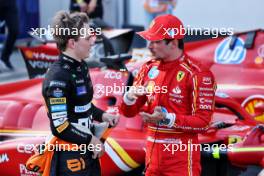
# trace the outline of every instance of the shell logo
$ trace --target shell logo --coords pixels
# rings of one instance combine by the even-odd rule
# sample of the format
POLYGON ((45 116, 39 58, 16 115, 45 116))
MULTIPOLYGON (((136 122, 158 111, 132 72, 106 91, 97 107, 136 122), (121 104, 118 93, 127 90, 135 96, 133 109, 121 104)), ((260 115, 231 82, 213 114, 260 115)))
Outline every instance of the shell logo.
POLYGON ((264 121, 264 95, 253 95, 244 100, 243 104, 242 102, 242 107, 244 107, 247 112, 252 115, 253 115, 255 120, 263 123, 264 121))
POLYGON ((153 81, 149 81, 147 85, 146 89, 148 93, 153 93, 154 92, 155 82, 153 81))
POLYGON ((262 64, 263 62, 263 58, 258 56, 258 57, 255 58, 255 64, 262 64))
POLYGON ((28 50, 24 52, 26 53, 25 54, 26 58, 31 59, 33 59, 33 52, 29 50, 28 50))

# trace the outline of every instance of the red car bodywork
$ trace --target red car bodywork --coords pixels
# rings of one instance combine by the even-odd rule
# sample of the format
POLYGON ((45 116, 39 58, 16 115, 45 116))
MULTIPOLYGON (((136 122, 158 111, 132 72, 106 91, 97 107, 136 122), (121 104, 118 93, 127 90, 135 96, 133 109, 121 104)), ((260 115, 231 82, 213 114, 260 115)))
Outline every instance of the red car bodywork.
MULTIPOLYGON (((243 60, 240 64, 217 63, 214 58, 217 49, 224 38, 195 42, 186 45, 187 52, 192 56, 208 65, 215 75, 218 85, 218 93, 225 93, 216 98, 218 108, 216 109, 213 117, 212 126, 206 133, 200 135, 199 139, 201 143, 206 144, 220 143, 225 144, 240 142, 233 147, 235 148, 261 148, 258 150, 240 150, 241 152, 228 151, 226 155, 232 163, 240 166, 255 165, 259 165, 263 167, 264 150, 263 131, 261 131, 251 137, 244 137, 251 134, 257 123, 241 106, 241 104, 245 106, 246 110, 255 116, 263 117, 262 101, 264 80, 264 66, 259 55, 261 55, 262 51, 261 47, 264 40, 264 31, 257 31, 253 49, 247 49, 243 56, 243 60), (215 126, 215 123, 224 123, 223 127, 215 126), (246 98, 253 96, 253 100, 246 102, 246 98), (237 100, 235 102, 231 97, 226 97, 226 93, 237 100), (242 158, 245 162, 241 162, 242 158)), ((35 79, 27 81, 2 85, 0 87, 0 137, 3 141, 0 145, 0 175, 34 175, 36 174, 26 171, 24 164, 33 153, 34 146, 44 142, 46 136, 49 132, 49 122, 43 102, 41 92, 41 87, 42 79, 35 79)), ((122 117, 117 127, 113 129, 105 143, 106 149, 106 153, 101 160, 103 175, 119 175, 144 165, 145 129, 141 118, 138 116, 134 118, 128 118, 122 117)), ((91 69, 90 72, 95 91, 93 103, 103 109, 110 112, 114 112, 118 111, 117 105, 119 105, 122 99, 123 91, 117 91, 108 94, 100 90, 100 87, 105 86, 113 87, 118 86, 125 86, 129 78, 129 72, 123 72, 112 70, 91 69)), ((145 60, 134 62, 133 60, 126 64, 129 71, 134 73, 145 60)), ((238 34, 240 40, 245 40, 247 34, 238 34)), ((224 53, 232 55, 233 52, 225 48, 224 53)), ((224 57, 228 60, 228 56, 224 57)))

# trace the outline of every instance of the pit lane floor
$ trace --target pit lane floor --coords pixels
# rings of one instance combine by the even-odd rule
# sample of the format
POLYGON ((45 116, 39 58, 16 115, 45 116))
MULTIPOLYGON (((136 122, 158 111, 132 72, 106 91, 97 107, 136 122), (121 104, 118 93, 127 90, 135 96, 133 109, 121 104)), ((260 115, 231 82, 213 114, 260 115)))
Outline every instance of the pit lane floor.
MULTIPOLYGON (((23 58, 19 50, 14 50, 10 58, 11 63, 14 67, 15 68, 14 71, 10 71, 2 65, 2 61, 0 64, 0 84, 2 84, 14 82, 22 80, 26 80, 29 79, 26 68, 23 58)), ((1 50, 0 52, 1 54, 1 50)))

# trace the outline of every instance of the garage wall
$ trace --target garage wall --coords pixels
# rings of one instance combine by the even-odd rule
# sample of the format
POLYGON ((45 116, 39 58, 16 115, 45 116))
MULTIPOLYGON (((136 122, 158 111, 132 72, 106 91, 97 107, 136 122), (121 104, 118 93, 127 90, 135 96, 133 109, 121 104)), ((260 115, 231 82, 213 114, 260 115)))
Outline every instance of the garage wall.
MULTIPOLYGON (((264 28, 264 22, 263 24, 264 16, 263 10, 264 4, 264 0, 201 0, 178 0, 178 4, 175 11, 175 14, 182 19, 185 25, 189 25, 193 27, 208 27, 212 28, 217 27, 217 28, 226 27, 226 28, 233 27, 237 31, 241 31, 256 28, 264 28)), ((144 15, 143 0, 129 0, 130 11, 129 14, 129 22, 133 24, 144 25, 146 22, 143 17, 144 15)))
POLYGON ((40 26, 42 27, 46 27, 50 24, 51 24, 52 19, 54 15, 55 15, 57 11, 64 10, 68 10, 69 8, 69 4, 70 0, 39 0, 40 18, 40 26))

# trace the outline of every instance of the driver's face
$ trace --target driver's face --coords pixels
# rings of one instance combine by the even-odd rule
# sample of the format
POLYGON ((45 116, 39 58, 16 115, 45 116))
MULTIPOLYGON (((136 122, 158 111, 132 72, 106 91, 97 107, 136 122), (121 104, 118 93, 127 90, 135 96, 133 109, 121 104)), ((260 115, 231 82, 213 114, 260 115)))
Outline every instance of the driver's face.
MULTIPOLYGON (((85 36, 81 36, 77 41, 75 41, 76 48, 75 46, 75 52, 78 57, 78 58, 83 59, 84 59, 88 58, 91 51, 91 49, 95 42, 96 38, 96 36, 94 35, 86 34, 85 36)), ((89 28, 88 24, 87 23, 84 27, 87 29, 88 32, 89 28)))
POLYGON ((168 57, 169 53, 169 48, 167 44, 166 44, 164 40, 160 40, 162 41, 151 41, 148 47, 154 58, 155 57, 157 59, 163 59, 167 57, 168 57))

